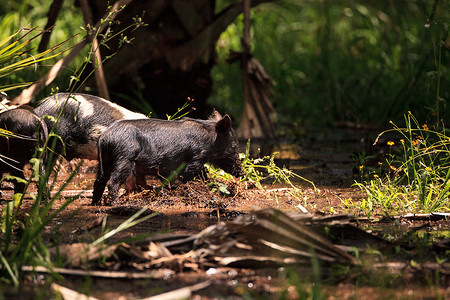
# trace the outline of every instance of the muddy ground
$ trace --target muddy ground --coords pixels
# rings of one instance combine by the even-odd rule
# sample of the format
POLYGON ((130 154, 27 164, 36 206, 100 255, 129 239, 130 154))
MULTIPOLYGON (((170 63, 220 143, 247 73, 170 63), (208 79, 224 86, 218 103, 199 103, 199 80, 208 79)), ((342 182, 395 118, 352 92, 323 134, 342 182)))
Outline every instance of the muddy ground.
MULTIPOLYGON (((316 190, 309 183, 299 180, 293 181, 299 189, 293 196, 293 189, 288 185, 280 183, 273 184, 269 181, 264 183, 264 191, 248 183, 227 182, 230 194, 226 195, 212 189, 208 182, 194 181, 187 184, 176 184, 156 192, 161 182, 148 177, 148 189, 121 197, 119 206, 91 206, 92 185, 95 179, 96 161, 85 161, 81 170, 72 181, 56 205, 62 205, 66 199, 80 194, 45 230, 43 238, 51 243, 68 244, 93 241, 102 233, 102 225, 86 231, 86 224, 107 215, 106 228, 115 228, 144 206, 158 215, 114 236, 110 242, 138 236, 142 234, 153 235, 164 233, 191 235, 221 221, 230 221, 253 210, 265 208, 275 208, 286 212, 299 211, 304 207, 311 213, 322 215, 348 213, 359 214, 354 210, 348 210, 343 204, 347 198, 357 203, 363 196, 360 190, 353 186, 355 163, 354 155, 366 151, 375 155, 382 150, 371 147, 377 131, 341 129, 307 136, 295 145, 279 145, 266 151, 279 151, 276 163, 283 165, 315 183, 316 190)), ((314 295, 313 272, 310 265, 304 266, 257 268, 208 267, 199 265, 194 267, 181 265, 159 278, 141 280, 111 279, 65 275, 58 283, 69 288, 86 293, 100 299, 140 299, 207 280, 212 280, 212 285, 192 293, 192 299, 227 298, 231 299, 252 298, 295 299, 301 295, 300 288, 308 295, 314 295)), ((391 272, 386 267, 380 276, 358 269, 352 277, 351 272, 329 281, 330 269, 323 269, 322 276, 327 279, 320 289, 321 294, 331 299, 365 299, 450 297, 449 278, 442 275, 438 278, 423 276, 413 276, 417 270, 405 267, 391 272)), ((367 229, 381 237, 416 228, 424 229, 428 232, 448 230, 449 225, 447 220, 418 220, 401 218, 389 223, 377 223, 361 221, 354 225, 367 229)), ((34 275, 19 289, 6 292, 6 298, 34 298, 40 295, 45 299, 48 294, 35 286, 48 286, 47 276, 34 275)), ((61 173, 56 184, 63 185, 68 175, 61 173)), ((24 205, 24 212, 31 207, 33 200, 27 199, 24 205)), ((3 189, 2 199, 8 199, 11 191, 3 189)), ((410 255, 403 262, 410 263, 410 255)))

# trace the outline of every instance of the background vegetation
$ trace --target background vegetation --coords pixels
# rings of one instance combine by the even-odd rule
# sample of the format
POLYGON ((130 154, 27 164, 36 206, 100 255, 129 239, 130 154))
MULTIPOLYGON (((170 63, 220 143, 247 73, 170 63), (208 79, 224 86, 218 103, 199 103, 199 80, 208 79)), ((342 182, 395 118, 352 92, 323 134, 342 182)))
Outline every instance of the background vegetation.
MULTIPOLYGON (((0 40, 4 40, 22 28, 36 28, 36 30, 44 30, 47 20, 47 14, 52 1, 35 0, 13 1, 8 1, 0 2, 0 40)), ((69 51, 70 47, 81 41, 85 36, 83 28, 84 24, 82 15, 79 8, 75 6, 73 1, 64 1, 59 17, 51 35, 49 43, 49 47, 53 46, 67 40, 67 44, 58 52, 65 50, 69 51)), ((39 64, 34 68, 28 68, 22 71, 13 73, 6 77, 0 78, 0 86, 11 84, 16 84, 26 82, 32 82, 40 79, 43 75, 47 73, 52 66, 62 56, 58 56, 39 64)), ((37 98, 41 99, 49 95, 51 88, 59 87, 60 91, 65 91, 69 85, 70 78, 76 71, 71 68, 76 68, 84 58, 88 52, 87 47, 82 52, 62 74, 58 76, 51 86, 40 93, 37 98)), ((39 37, 29 42, 29 50, 28 55, 30 56, 38 54, 37 49, 41 39, 39 37)), ((20 93, 20 90, 8 91, 11 98, 20 93)), ((66 52, 61 55, 67 55, 66 52)))
MULTIPOLYGON (((272 99, 277 108, 279 124, 318 125, 367 124, 375 126, 388 126, 388 121, 400 122, 409 110, 422 122, 433 120, 437 102, 442 119, 449 118, 446 106, 449 96, 449 58, 450 40, 448 36, 449 2, 445 1, 420 0, 416 1, 311 1, 285 0, 262 4, 252 9, 252 53, 263 65, 276 83, 272 99), (440 78, 440 101, 436 99, 436 78, 440 78), (440 59, 440 71, 436 68, 440 59)), ((242 21, 240 16, 222 35, 217 45, 218 63, 213 70, 213 93, 208 102, 239 119, 243 106, 242 84, 239 63, 226 63, 230 50, 241 51, 242 21)), ((35 0, 19 1, 1 1, 0 6, 0 40, 23 27, 36 27, 43 30, 51 1, 35 0)), ((49 45, 54 45, 82 32, 83 20, 79 8, 75 6, 74 1, 65 1, 49 45)), ((36 70, 30 69, 13 75, 5 80, 16 83, 36 80, 49 69, 51 62, 41 66, 36 70)), ((73 71, 69 68, 49 89, 43 91, 40 96, 44 97, 54 87, 66 90, 73 71)), ((216 11, 235 1, 223 1, 216 2, 216 11)), ((69 43, 73 44, 82 39, 83 34, 69 43)), ((71 64, 76 67, 83 54, 71 64)), ((39 40, 32 46, 37 47, 39 40)))
MULTIPOLYGON (((439 1, 439 9, 432 15, 434 1, 296 1, 291 0, 260 5, 252 10, 252 51, 275 81, 273 100, 276 105, 280 121, 291 123, 293 119, 297 124, 318 125, 334 125, 349 122, 368 124, 376 126, 388 126, 388 120, 401 121, 404 114, 410 111, 422 121, 432 118, 436 103, 436 62, 442 45, 441 70, 441 110, 444 109, 449 98, 449 56, 450 42, 448 35, 449 6, 447 1, 439 1), (430 16, 434 19, 428 24, 430 16)), ((226 105, 226 111, 239 109, 242 97, 238 64, 229 65, 225 62, 230 48, 239 51, 243 20, 237 20, 222 36, 217 46, 219 65, 214 69, 215 89, 211 102, 226 105)), ((441 111, 444 119, 449 117, 448 112, 441 111)))

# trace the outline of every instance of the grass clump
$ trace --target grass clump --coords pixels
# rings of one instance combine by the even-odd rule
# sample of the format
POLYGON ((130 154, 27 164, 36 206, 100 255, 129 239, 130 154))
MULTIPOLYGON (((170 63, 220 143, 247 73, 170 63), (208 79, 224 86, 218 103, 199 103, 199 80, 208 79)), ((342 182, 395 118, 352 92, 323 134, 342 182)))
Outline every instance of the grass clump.
POLYGON ((245 153, 240 154, 243 168, 246 174, 241 180, 241 182, 247 181, 253 183, 258 189, 263 189, 262 182, 271 180, 272 184, 279 183, 283 183, 288 185, 297 190, 297 188, 290 179, 293 178, 297 178, 310 184, 315 187, 313 182, 307 179, 284 167, 278 167, 275 162, 276 151, 269 156, 266 156, 255 158, 250 157, 250 140, 248 140, 245 153))
POLYGON ((56 190, 53 196, 49 196, 55 185, 59 169, 56 169, 56 175, 51 180, 51 175, 54 169, 56 161, 51 151, 46 165, 45 172, 41 173, 41 165, 43 161, 44 150, 47 146, 47 142, 41 147, 37 147, 34 158, 30 160, 32 167, 32 174, 26 183, 23 193, 18 193, 14 195, 13 199, 4 205, 0 222, 1 227, 0 252, 1 267, 0 268, 0 278, 1 282, 17 286, 22 278, 22 267, 26 265, 51 267, 50 255, 42 237, 42 233, 47 225, 76 198, 67 198, 58 208, 54 209, 54 204, 58 200, 61 193, 79 170, 81 163, 80 163, 62 186, 56 190), (23 205, 25 196, 31 197, 33 201, 31 208, 26 214, 23 210, 23 205), (27 192, 29 187, 32 182, 36 182, 37 188, 37 194, 32 194, 27 192))
MULTIPOLYGON (((294 184, 293 179, 297 179, 306 182, 316 189, 313 182, 284 167, 279 167, 275 161, 276 152, 266 156, 254 158, 250 156, 250 139, 247 142, 245 153, 240 153, 240 158, 245 174, 244 176, 240 178, 239 182, 243 183, 247 183, 258 188, 259 189, 264 190, 263 183, 268 182, 272 184, 278 183, 288 185, 291 189, 290 193, 294 198, 299 199, 301 198, 301 191, 299 187, 294 184)), ((228 187, 228 182, 234 182, 233 176, 225 172, 221 169, 215 168, 209 164, 205 164, 212 182, 209 185, 213 187, 213 191, 218 191, 229 196, 230 194, 228 187)), ((275 199, 277 199, 276 193, 274 192, 275 199)))
POLYGON ((409 112, 405 117, 406 128, 401 128, 391 122, 393 128, 383 132, 377 137, 376 144, 381 135, 391 132, 397 133, 401 137, 396 141, 387 142, 390 149, 385 162, 379 163, 380 167, 378 171, 372 171, 369 180, 365 182, 359 182, 355 184, 366 194, 360 205, 360 209, 368 216, 375 211, 391 214, 395 212, 429 213, 450 211, 450 137, 446 132, 444 125, 442 130, 430 129, 426 124, 420 125, 416 118, 409 112))

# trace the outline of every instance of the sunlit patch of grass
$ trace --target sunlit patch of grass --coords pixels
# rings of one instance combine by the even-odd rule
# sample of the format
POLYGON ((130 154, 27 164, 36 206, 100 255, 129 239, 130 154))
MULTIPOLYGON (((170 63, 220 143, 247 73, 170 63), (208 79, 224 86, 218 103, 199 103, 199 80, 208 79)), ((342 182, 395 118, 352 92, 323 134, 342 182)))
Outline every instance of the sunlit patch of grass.
MULTIPOLYGON (((245 153, 240 153, 240 157, 245 174, 244 176, 239 179, 239 183, 245 183, 258 188, 259 189, 264 190, 263 183, 266 182, 273 184, 278 183, 286 185, 290 187, 288 192, 293 198, 306 202, 306 198, 302 196, 302 192, 300 188, 294 184, 293 179, 298 179, 309 184, 316 190, 316 188, 313 182, 284 167, 279 167, 275 162, 276 151, 270 155, 256 158, 250 157, 250 140, 248 140, 245 153)), ((221 169, 215 168, 207 163, 206 166, 211 181, 210 185, 215 193, 217 191, 223 194, 230 195, 228 184, 235 181, 232 176, 221 169)), ((278 204, 278 197, 275 190, 273 192, 273 196, 278 204)))
POLYGON ((277 183, 283 183, 288 185, 295 189, 296 187, 290 178, 296 178, 311 184, 315 189, 315 186, 313 182, 284 167, 277 166, 274 160, 277 152, 272 153, 272 155, 258 158, 250 158, 250 140, 248 140, 245 153, 241 154, 242 165, 246 175, 241 180, 241 182, 247 181, 253 183, 258 188, 262 189, 262 182, 271 180, 272 184, 277 183))
POLYGON ((355 186, 359 187, 366 195, 357 205, 354 201, 351 206, 360 210, 365 216, 369 218, 373 215, 381 215, 386 213, 393 214, 401 214, 409 210, 409 209, 414 202, 410 203, 411 199, 406 198, 411 195, 406 187, 398 186, 392 183, 389 178, 384 179, 377 178, 365 183, 355 183, 355 186))
POLYGON ((386 162, 381 163, 385 166, 378 172, 373 171, 369 181, 355 183, 366 195, 359 205, 360 210, 367 216, 381 212, 389 214, 401 212, 426 213, 450 211, 450 138, 446 133, 445 128, 439 131, 430 129, 426 124, 420 125, 416 118, 409 112, 405 117, 406 128, 401 128, 393 124, 393 129, 382 132, 379 136, 391 132, 399 133, 403 137, 397 142, 389 141, 387 146, 401 145, 397 153, 389 151, 386 157, 386 162))
MULTIPOLYGON (((280 167, 276 165, 275 160, 276 152, 269 156, 254 158, 250 157, 250 140, 248 140, 245 153, 240 153, 240 157, 245 174, 239 181, 249 183, 255 186, 259 189, 264 189, 262 183, 266 182, 287 184, 294 189, 294 190, 299 188, 292 182, 291 178, 296 178, 305 181, 310 184, 315 188, 315 186, 313 182, 284 167, 280 167)), ((233 176, 223 171, 222 169, 216 168, 206 163, 206 166, 211 179, 215 181, 218 179, 222 179, 222 181, 227 181, 232 180, 233 176)))

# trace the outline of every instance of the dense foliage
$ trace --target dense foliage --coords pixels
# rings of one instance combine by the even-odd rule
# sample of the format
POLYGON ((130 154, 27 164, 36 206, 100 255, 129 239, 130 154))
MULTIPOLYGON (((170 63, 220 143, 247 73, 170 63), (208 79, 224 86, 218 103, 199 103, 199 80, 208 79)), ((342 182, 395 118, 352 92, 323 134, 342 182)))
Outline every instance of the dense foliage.
MULTIPOLYGON (((439 113, 442 119, 448 118, 445 105, 450 93, 449 65, 449 39, 448 34, 449 2, 425 0, 411 1, 311 1, 285 0, 262 4, 252 9, 252 53, 260 61, 275 81, 273 100, 276 105, 280 124, 286 123, 304 125, 333 125, 351 122, 385 126, 389 120, 400 121, 407 111, 411 111, 421 121, 433 119, 439 102, 439 113), (438 78, 440 82, 439 95, 436 87, 438 78)), ((242 17, 239 17, 222 35, 217 44, 218 66, 213 70, 214 90, 209 102, 239 118, 242 111, 242 87, 239 63, 226 63, 230 50, 241 51, 240 40, 242 36, 242 17)), ((4 38, 23 27, 36 27, 43 30, 51 2, 39 0, 1 1, 0 6, 0 37, 4 38)), ((49 45, 54 45, 82 31, 83 20, 79 8, 71 1, 65 1, 49 45)), ((48 70, 48 65, 42 65, 36 70, 18 73, 7 80, 12 83, 34 81, 48 70)), ((67 71, 54 85, 63 90, 67 88, 71 70, 67 71)), ((219 11, 234 1, 216 1, 216 11, 219 11)), ((71 43, 79 41, 75 38, 71 43)), ((36 39, 34 47, 39 43, 36 39)))
MULTIPOLYGON (((19 30, 30 28, 35 28, 34 36, 39 31, 44 29, 47 22, 47 15, 52 1, 35 0, 15 1, 0 1, 0 40, 4 40, 8 38, 19 30)), ((74 1, 64 1, 62 9, 57 20, 56 26, 52 30, 48 48, 52 47, 66 41, 68 43, 61 48, 60 47, 59 52, 66 50, 63 55, 67 55, 70 47, 79 42, 84 38, 83 21, 83 17, 80 13, 80 9, 74 5, 74 1)), ((6 77, 1 78, 0 86, 23 83, 33 82, 39 79, 50 70, 51 66, 62 57, 61 55, 35 65, 22 71, 13 73, 6 77)), ((49 94, 51 87, 58 87, 62 90, 66 90, 69 86, 70 76, 74 75, 75 71, 73 69, 80 64, 86 54, 87 50, 84 50, 74 61, 55 81, 53 85, 41 93, 42 98, 49 94)), ((37 49, 41 40, 41 36, 28 40, 28 35, 27 40, 28 45, 26 57, 35 57, 38 53, 37 49)), ((21 90, 7 91, 10 96, 17 95, 21 90)), ((16 40, 22 37, 25 33, 15 36, 16 40)))
MULTIPOLYGON (((450 15, 448 1, 355 1, 306 1, 288 0, 262 5, 252 10, 252 51, 275 81, 273 100, 276 105, 280 121, 292 124, 293 118, 297 124, 332 125, 348 122, 387 126, 389 120, 401 121, 405 113, 411 111, 422 121, 433 119, 437 100, 437 81, 440 75, 440 112, 443 120, 450 115, 443 110, 450 95, 449 63, 450 55, 447 23, 450 15)), ((220 63, 214 71, 215 91, 212 102, 226 106, 225 110, 239 110, 242 97, 240 78, 240 66, 236 63, 230 65, 225 62, 230 49, 237 51, 241 50, 242 22, 240 18, 222 36, 217 45, 220 63)))

